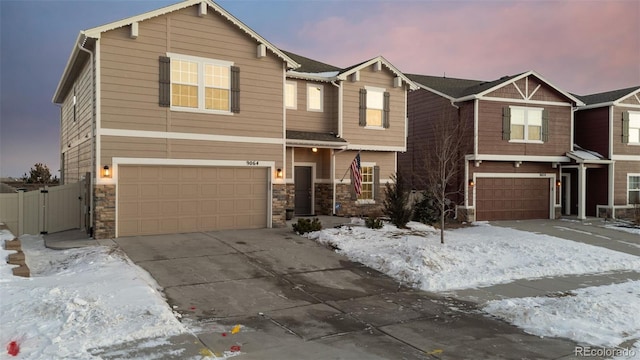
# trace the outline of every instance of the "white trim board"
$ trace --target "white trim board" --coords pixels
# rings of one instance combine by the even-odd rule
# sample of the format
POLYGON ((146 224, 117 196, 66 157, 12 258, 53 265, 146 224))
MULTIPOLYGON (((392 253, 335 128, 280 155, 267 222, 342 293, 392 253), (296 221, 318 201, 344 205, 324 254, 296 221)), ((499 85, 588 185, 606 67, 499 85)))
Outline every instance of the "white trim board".
POLYGON ((168 139, 191 140, 227 142, 254 143, 269 144, 284 145, 284 139, 280 138, 254 137, 223 135, 207 134, 193 133, 172 132, 154 131, 130 130, 102 128, 99 135, 106 136, 135 137, 146 138, 168 139))

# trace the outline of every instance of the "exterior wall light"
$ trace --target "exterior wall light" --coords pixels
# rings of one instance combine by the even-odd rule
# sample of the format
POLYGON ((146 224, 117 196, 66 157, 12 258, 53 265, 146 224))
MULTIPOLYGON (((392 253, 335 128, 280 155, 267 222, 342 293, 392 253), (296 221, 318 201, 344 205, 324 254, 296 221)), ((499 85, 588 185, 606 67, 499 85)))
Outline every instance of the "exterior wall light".
POLYGON ((108 178, 112 176, 111 175, 110 169, 108 165, 105 165, 102 170, 102 177, 108 178))
POLYGON ((281 168, 278 168, 276 171, 276 177, 279 178, 283 178, 283 172, 281 168))
POLYGON ((475 185, 475 183, 473 179, 469 179, 468 184, 470 187, 474 187, 475 185))
POLYGON ((318 152, 318 148, 316 147, 314 147, 310 150, 314 153, 317 153, 318 152))
POLYGON ((561 180, 557 180, 556 185, 558 187, 560 187, 562 184, 561 180))

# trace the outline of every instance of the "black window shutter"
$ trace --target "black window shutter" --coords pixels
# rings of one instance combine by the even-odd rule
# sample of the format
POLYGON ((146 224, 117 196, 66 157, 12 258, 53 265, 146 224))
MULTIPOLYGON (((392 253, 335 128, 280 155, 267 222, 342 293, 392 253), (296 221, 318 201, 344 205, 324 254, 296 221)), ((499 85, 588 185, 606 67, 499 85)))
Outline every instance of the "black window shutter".
POLYGON ((382 122, 383 128, 389 128, 389 124, 390 106, 390 93, 388 92, 384 92, 383 111, 383 117, 382 122))
POLYGON ((510 125, 511 119, 510 108, 508 107, 504 107, 503 110, 502 120, 503 124, 502 133, 502 139, 505 140, 510 140, 510 125))
POLYGON ((362 88, 361 90, 360 88, 359 115, 359 126, 366 126, 366 108, 367 106, 366 101, 367 93, 366 89, 362 88))
POLYGON ((159 106, 164 107, 170 107, 170 70, 170 58, 165 56, 160 56, 159 59, 159 106))
POLYGON ((541 135, 541 139, 543 142, 547 142, 549 137, 549 112, 547 109, 543 109, 542 114, 542 122, 541 135))
POLYGON ((230 107, 232 113, 240 113, 240 68, 235 66, 231 66, 230 71, 231 69, 231 90, 230 107))
POLYGON ((622 114, 622 127, 623 125, 622 134, 622 142, 625 143, 629 143, 629 127, 630 123, 629 116, 629 112, 625 110, 622 114))
POLYGON ((373 169, 373 189, 374 199, 375 201, 379 201, 381 199, 381 195, 382 191, 380 189, 380 167, 378 166, 374 166, 373 169))
POLYGON ((350 170, 350 174, 351 184, 349 187, 350 192, 351 200, 357 200, 358 196, 355 190, 355 186, 354 185, 355 181, 353 175, 353 174, 350 170))

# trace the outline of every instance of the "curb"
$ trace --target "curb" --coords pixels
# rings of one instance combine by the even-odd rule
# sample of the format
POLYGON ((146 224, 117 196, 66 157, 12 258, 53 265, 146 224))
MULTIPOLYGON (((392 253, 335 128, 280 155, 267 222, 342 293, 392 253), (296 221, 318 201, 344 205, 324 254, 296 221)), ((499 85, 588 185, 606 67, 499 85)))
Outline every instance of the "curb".
MULTIPOLYGON (((30 270, 26 264, 26 255, 22 252, 20 240, 17 237, 12 240, 5 240, 4 245, 5 250, 12 250, 17 252, 9 255, 7 261, 8 264, 13 265, 19 265, 12 268, 12 272, 14 276, 30 277, 30 270)), ((0 224, 0 230, 9 230, 7 226, 3 224, 0 224)))

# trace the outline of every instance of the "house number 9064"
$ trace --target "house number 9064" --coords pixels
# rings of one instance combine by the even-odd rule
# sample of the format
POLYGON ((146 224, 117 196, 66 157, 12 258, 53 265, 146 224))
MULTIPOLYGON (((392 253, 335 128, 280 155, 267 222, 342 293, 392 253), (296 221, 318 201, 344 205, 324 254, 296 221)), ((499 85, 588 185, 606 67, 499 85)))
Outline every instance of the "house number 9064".
POLYGON ((254 159, 253 161, 249 160, 251 161, 246 161, 247 165, 251 166, 255 166, 259 165, 259 161, 255 161, 254 159))

